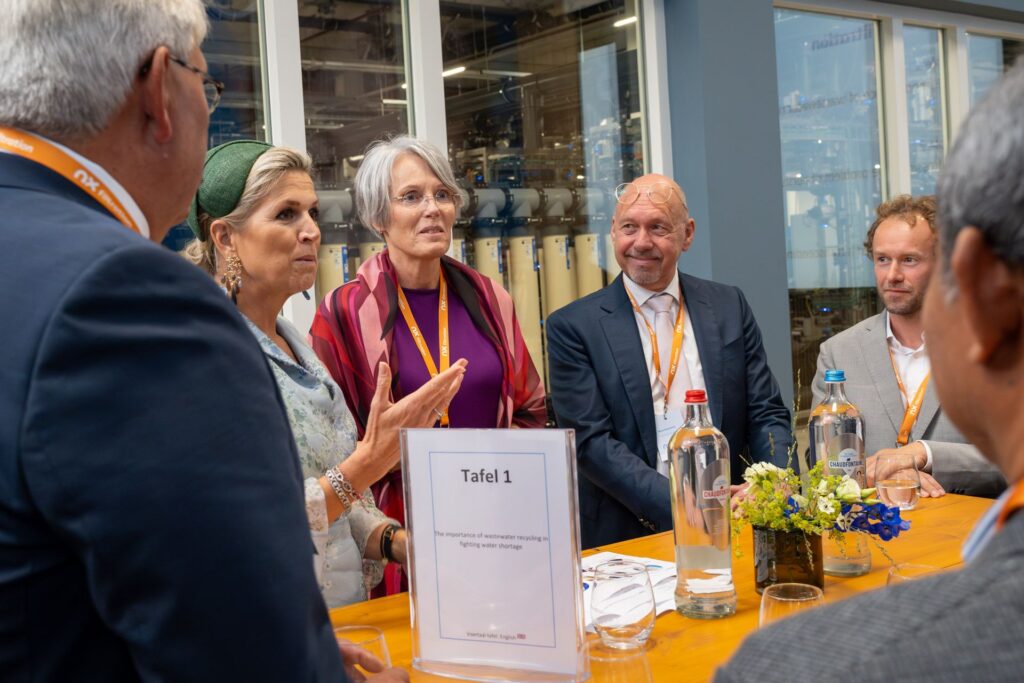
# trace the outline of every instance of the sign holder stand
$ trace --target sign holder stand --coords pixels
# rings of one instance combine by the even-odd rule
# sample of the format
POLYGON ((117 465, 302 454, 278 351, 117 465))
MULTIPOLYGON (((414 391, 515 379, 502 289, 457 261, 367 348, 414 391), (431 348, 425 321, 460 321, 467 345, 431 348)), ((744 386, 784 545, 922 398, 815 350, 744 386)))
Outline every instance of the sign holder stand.
POLYGON ((403 478, 409 546, 409 582, 413 668, 427 673, 476 681, 520 681, 534 683, 568 683, 589 679, 582 590, 574 433, 570 430, 538 430, 402 429, 401 434, 403 478))

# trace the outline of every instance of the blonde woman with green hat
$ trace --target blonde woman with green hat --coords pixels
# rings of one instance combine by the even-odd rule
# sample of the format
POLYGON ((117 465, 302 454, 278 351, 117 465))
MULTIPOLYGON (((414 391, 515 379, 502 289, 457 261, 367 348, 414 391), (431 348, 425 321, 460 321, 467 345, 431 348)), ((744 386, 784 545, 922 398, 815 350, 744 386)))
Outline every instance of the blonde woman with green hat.
MULTIPOLYGON (((461 386, 466 361, 460 361, 413 394, 396 403, 389 402, 390 370, 382 365, 367 430, 361 442, 343 394, 304 340, 304 335, 278 314, 291 295, 307 290, 315 281, 320 233, 317 223, 318 201, 310 175, 310 158, 304 152, 254 141, 232 141, 207 152, 202 182, 191 204, 188 222, 197 238, 186 248, 186 256, 217 279, 237 306, 263 350, 282 395, 299 452, 305 484, 306 505, 316 551, 315 564, 325 599, 331 608, 367 599, 368 590, 381 580, 384 561, 406 562, 406 531, 377 509, 367 489, 398 463, 398 428, 431 426, 461 386)), ((225 419, 230 419, 230 406, 225 406, 225 419)))

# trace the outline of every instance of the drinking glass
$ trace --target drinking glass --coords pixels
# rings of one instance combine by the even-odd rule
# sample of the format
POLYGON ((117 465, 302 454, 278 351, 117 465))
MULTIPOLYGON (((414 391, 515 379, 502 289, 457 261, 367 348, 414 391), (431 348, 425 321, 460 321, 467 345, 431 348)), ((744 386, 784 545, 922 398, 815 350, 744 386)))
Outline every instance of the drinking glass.
POLYGON ((900 510, 913 510, 919 498, 920 486, 920 477, 914 455, 907 453, 889 453, 878 456, 875 469, 875 484, 879 498, 885 504, 893 507, 898 506, 900 510))
POLYGON ((941 572, 941 568, 929 565, 906 563, 901 563, 892 566, 889 570, 886 582, 887 586, 909 582, 931 575, 941 572))
POLYGON ((819 606, 823 603, 823 590, 814 585, 798 583, 779 583, 765 587, 762 596, 759 619, 759 623, 761 627, 804 610, 819 606))
POLYGON ((644 644, 652 631, 656 615, 655 599, 648 572, 643 564, 628 561, 614 560, 598 565, 594 570, 594 585, 591 598, 592 614, 595 628, 601 639, 607 646, 620 649, 637 648, 644 644))
POLYGON ((627 650, 609 647, 602 642, 599 637, 591 635, 588 639, 588 653, 590 661, 591 683, 653 683, 653 677, 646 653, 640 649, 627 650))
MULTIPOLYGON (((371 626, 341 626, 334 628, 335 640, 340 644, 344 643, 356 645, 366 650, 380 660, 386 668, 391 666, 391 661, 383 632, 379 628, 371 626)), ((353 666, 356 670, 364 675, 368 675, 372 673, 359 666, 353 666)))

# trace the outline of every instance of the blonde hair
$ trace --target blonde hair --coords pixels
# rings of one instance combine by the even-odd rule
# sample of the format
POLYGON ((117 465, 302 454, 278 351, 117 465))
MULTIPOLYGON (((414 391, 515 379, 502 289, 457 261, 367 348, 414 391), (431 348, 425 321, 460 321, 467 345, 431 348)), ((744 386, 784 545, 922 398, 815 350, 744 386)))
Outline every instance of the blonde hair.
POLYGON ((933 235, 937 235, 936 212, 936 197, 932 195, 913 196, 904 194, 895 196, 891 199, 880 204, 876 209, 876 219, 869 228, 863 245, 869 257, 873 257, 873 240, 876 232, 881 223, 891 218, 900 218, 913 228, 919 218, 923 219, 928 225, 933 235))
POLYGON ((210 227, 215 220, 222 220, 234 230, 239 230, 263 201, 268 198, 282 177, 293 171, 301 171, 309 174, 312 166, 311 159, 307 153, 290 147, 273 147, 257 158, 248 174, 243 192, 236 207, 228 214, 218 219, 202 211, 198 216, 202 234, 207 235, 207 240, 201 241, 197 238, 189 242, 182 253, 185 258, 211 275, 216 275, 218 259, 216 245, 210 234, 210 227))

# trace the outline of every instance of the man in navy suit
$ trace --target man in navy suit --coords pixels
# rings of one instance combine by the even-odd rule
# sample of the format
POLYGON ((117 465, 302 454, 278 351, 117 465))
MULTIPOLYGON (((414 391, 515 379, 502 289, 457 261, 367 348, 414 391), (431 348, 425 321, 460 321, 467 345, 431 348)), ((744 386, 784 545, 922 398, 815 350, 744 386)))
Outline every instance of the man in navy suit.
MULTIPOLYGON (((260 348, 223 292, 203 273, 158 244, 171 226, 183 218, 201 175, 209 114, 220 92, 199 49, 208 25, 201 0, 35 0, 6 5, 0 55, 0 315, 5 326, 0 341, 0 677, 5 681, 348 681, 315 578, 297 456, 280 396, 260 348)), ((407 680, 405 674, 390 673, 378 680, 407 680)))
POLYGON ((619 187, 611 234, 616 259, 624 273, 608 286, 553 313, 546 322, 550 371, 550 392, 559 425, 576 431, 582 542, 588 548, 672 528, 666 442, 681 424, 686 389, 705 389, 714 425, 724 433, 730 445, 732 482, 740 482, 745 461, 768 460, 785 466, 791 441, 789 415, 768 365, 756 321, 740 289, 685 275, 676 269, 680 254, 691 246, 695 229, 682 189, 668 177, 651 174, 619 187))

